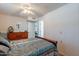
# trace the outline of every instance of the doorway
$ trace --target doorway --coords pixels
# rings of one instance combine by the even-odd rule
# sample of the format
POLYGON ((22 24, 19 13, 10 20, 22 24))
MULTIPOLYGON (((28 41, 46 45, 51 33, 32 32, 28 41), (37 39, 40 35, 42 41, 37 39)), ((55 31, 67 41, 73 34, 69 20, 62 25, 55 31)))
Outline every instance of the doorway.
POLYGON ((35 22, 35 36, 44 37, 44 24, 43 20, 38 20, 40 21, 35 22))

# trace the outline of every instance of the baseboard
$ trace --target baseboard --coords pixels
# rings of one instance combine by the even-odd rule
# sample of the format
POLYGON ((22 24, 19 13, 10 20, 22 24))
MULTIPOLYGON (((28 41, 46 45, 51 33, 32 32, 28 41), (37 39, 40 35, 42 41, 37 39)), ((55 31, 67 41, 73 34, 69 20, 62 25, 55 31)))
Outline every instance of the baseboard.
POLYGON ((64 56, 66 55, 62 52, 58 52, 60 56, 64 56))

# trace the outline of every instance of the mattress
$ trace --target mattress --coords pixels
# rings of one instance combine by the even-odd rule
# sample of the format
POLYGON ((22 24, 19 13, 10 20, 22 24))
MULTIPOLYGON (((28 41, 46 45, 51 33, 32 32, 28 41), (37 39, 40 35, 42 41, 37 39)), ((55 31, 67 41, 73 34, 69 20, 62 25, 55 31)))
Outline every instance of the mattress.
POLYGON ((47 41, 40 39, 34 39, 36 40, 31 40, 27 41, 27 40, 23 42, 25 43, 20 43, 12 45, 11 49, 12 49, 9 54, 9 55, 14 56, 37 56, 44 55, 44 53, 52 49, 53 52, 56 48, 53 44, 47 41))

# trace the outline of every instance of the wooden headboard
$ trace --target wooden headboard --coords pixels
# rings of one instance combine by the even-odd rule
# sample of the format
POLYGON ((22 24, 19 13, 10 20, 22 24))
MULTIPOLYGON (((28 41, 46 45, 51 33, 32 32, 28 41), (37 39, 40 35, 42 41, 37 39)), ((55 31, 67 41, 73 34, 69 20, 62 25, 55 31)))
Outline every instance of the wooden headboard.
POLYGON ((10 32, 12 33, 8 33, 7 36, 9 40, 16 40, 27 39, 28 37, 28 32, 10 32))

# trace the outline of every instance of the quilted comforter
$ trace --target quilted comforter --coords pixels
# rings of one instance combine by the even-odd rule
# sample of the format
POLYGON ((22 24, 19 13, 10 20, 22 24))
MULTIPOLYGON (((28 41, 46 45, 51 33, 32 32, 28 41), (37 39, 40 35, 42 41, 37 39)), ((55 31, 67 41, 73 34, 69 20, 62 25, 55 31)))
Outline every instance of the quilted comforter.
POLYGON ((49 51, 54 52, 55 49, 56 51, 56 47, 51 43, 47 41, 40 39, 34 39, 36 40, 31 40, 27 41, 27 39, 24 43, 20 43, 12 45, 11 49, 12 49, 10 53, 9 54, 9 55, 14 56, 35 56, 46 55, 48 51, 49 52, 51 52, 49 51))

